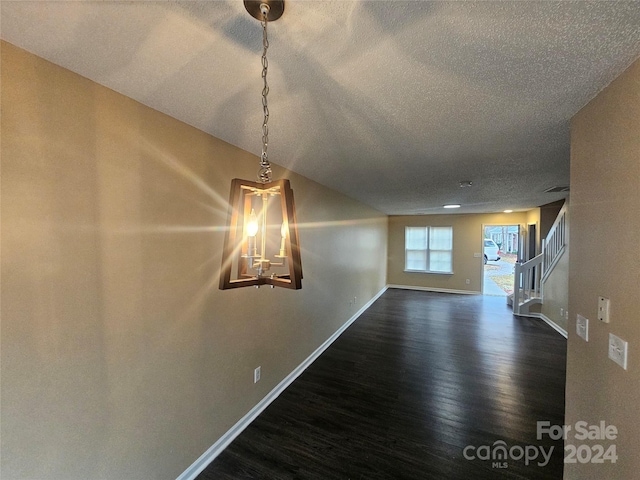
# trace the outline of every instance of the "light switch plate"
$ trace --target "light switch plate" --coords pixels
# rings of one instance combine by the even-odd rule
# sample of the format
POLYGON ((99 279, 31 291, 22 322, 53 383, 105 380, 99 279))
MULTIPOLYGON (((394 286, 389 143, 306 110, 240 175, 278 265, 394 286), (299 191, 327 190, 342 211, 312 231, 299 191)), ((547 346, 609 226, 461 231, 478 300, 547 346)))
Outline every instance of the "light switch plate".
POLYGON ((609 310, 610 302, 608 298, 603 297, 599 297, 598 302, 598 318, 601 322, 605 323, 609 323, 609 310))
POLYGON ((626 370, 627 368, 628 343, 615 335, 610 333, 609 336, 609 342, 608 357, 616 363, 626 370))
POLYGON ((583 339, 588 342, 588 326, 589 320, 581 315, 577 313, 576 327, 576 331, 577 335, 583 339))

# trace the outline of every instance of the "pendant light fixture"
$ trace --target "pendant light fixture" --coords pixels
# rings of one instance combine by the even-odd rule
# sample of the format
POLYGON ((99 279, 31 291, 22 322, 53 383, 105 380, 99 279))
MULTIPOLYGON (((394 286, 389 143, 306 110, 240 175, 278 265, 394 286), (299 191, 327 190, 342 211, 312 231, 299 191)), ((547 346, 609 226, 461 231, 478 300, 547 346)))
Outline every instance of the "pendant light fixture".
POLYGON ((225 239, 220 282, 220 289, 267 285, 296 289, 301 289, 302 273, 299 242, 293 192, 288 179, 272 180, 272 170, 267 157, 269 112, 267 98, 269 91, 267 80, 268 67, 267 54, 268 45, 267 23, 279 19, 284 10, 284 0, 244 0, 245 9, 254 17, 262 22, 263 31, 262 77, 263 81, 262 98, 264 118, 262 128, 262 151, 257 182, 238 179, 233 179, 231 185, 229 219, 225 239))

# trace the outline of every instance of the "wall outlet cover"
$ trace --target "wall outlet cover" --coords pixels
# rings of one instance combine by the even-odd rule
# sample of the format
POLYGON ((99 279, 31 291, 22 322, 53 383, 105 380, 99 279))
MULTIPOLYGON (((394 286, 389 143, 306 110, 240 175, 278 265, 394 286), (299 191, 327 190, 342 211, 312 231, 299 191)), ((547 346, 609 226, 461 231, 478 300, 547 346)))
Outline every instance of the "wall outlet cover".
POLYGON ((627 368, 628 343, 610 332, 609 337, 609 342, 608 357, 616 363, 626 370, 627 368))
POLYGON ((588 342, 588 326, 589 320, 578 313, 576 323, 576 332, 578 336, 588 342))
POLYGON ((598 302, 598 318, 601 322, 605 323, 609 323, 609 314, 610 302, 608 298, 603 297, 599 297, 598 302))

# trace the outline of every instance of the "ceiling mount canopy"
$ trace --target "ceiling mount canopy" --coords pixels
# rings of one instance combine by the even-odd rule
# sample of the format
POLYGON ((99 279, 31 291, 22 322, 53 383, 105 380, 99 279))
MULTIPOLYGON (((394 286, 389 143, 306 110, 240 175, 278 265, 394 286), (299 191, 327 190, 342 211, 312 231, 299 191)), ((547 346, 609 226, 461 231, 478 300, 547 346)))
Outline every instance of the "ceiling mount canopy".
POLYGON ((284 0, 244 0, 244 5, 249 14, 258 20, 263 21, 263 10, 265 9, 264 4, 268 7, 266 10, 267 21, 272 22, 280 18, 284 11, 284 0))

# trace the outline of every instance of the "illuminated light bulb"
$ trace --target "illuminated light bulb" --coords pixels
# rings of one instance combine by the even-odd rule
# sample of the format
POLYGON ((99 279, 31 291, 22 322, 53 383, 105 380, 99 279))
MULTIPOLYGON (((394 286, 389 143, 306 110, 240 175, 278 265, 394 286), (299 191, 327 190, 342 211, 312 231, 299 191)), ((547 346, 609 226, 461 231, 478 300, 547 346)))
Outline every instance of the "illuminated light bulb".
POLYGON ((286 257, 286 245, 285 247, 286 241, 286 237, 287 231, 286 226, 284 221, 281 226, 281 242, 279 256, 282 257, 286 257))
POLYGON ((255 213, 254 209, 252 209, 246 229, 247 233, 247 236, 251 237, 255 237, 257 234, 259 228, 256 214, 255 213))
POLYGON ((256 256, 256 236, 259 228, 258 224, 257 217, 254 210, 252 208, 246 227, 246 231, 248 239, 247 254, 250 258, 256 256))

